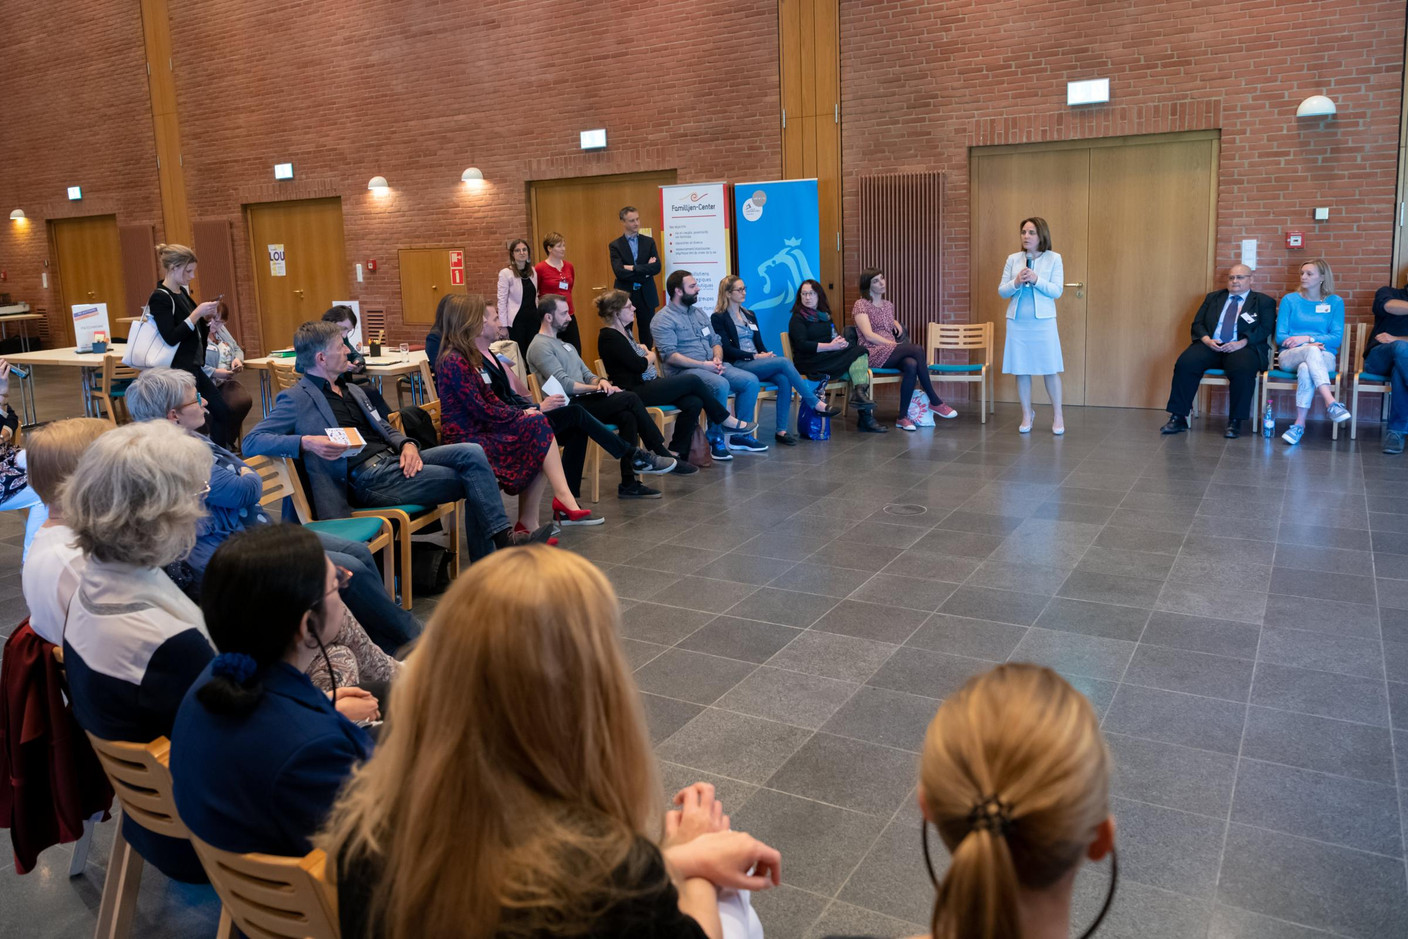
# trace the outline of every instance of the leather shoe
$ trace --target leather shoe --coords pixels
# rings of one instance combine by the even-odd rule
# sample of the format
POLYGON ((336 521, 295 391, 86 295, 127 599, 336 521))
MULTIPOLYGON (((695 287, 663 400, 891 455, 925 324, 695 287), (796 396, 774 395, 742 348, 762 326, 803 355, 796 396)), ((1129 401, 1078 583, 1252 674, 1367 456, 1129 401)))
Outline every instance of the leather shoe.
POLYGON ((1234 439, 1239 438, 1242 421, 1239 419, 1229 419, 1224 437, 1228 439, 1234 439))
POLYGON ((1165 435, 1170 435, 1180 433, 1189 429, 1188 421, 1186 417, 1175 415, 1171 415, 1168 421, 1161 429, 1161 433, 1165 435))

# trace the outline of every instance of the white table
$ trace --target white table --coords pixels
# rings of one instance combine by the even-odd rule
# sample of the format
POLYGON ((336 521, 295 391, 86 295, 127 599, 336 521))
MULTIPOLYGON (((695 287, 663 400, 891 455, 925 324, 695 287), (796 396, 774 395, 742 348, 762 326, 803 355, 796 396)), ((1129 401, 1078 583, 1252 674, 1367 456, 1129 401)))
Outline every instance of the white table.
POLYGON ((7 338, 7 325, 14 323, 19 323, 21 332, 21 347, 23 351, 28 352, 30 347, 30 340, 28 336, 27 327, 28 322, 44 319, 44 315, 31 312, 31 308, 27 303, 0 306, 0 339, 7 338))
POLYGON ((9 363, 26 366, 30 371, 29 377, 20 380, 21 402, 25 426, 38 422, 38 418, 33 391, 33 366, 44 365, 72 368, 78 371, 86 416, 97 416, 93 403, 92 372, 102 370, 104 357, 108 352, 119 351, 110 346, 106 353, 95 353, 80 350, 76 347, 24 352, 5 357, 9 363))
MULTIPOLYGON (((389 377, 394 378, 409 376, 411 381, 413 403, 419 404, 424 402, 426 394, 420 378, 421 363, 429 361, 423 349, 407 353, 404 357, 399 353, 364 358, 366 365, 364 374, 373 379, 379 391, 383 390, 382 380, 389 377)), ((294 357, 273 355, 244 360, 244 367, 260 371, 261 406, 265 415, 272 409, 275 397, 271 375, 271 362, 291 363, 294 357)))

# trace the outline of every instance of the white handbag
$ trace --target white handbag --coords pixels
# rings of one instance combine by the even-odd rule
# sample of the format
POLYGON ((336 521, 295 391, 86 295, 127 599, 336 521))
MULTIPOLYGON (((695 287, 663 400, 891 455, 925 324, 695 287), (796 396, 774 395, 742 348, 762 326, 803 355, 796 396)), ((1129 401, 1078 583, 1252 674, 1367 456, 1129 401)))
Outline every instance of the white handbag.
POLYGON ((165 342, 147 306, 143 308, 141 317, 132 324, 122 361, 124 365, 140 369, 145 369, 171 366, 177 347, 165 342))

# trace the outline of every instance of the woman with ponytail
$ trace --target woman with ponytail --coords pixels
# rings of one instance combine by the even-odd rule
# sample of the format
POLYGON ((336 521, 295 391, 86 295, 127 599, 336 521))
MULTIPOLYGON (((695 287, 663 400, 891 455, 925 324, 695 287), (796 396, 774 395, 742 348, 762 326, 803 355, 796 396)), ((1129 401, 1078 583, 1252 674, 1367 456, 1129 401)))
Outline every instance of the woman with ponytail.
POLYGON ((919 798, 924 818, 924 855, 938 892, 931 922, 933 939, 1065 939, 1070 933, 1071 900, 1076 874, 1082 863, 1110 857, 1110 892, 1094 924, 1079 935, 1084 939, 1094 933, 1110 907, 1117 879, 1114 850, 1114 821, 1109 812, 1110 759, 1093 709, 1088 700, 1051 669, 1027 664, 1006 664, 973 678, 954 696, 946 699, 928 728, 921 759, 919 798), (942 881, 936 880, 930 856, 929 828, 932 823, 952 858, 942 881))
MULTIPOLYGON (((269 525, 246 530, 229 538, 212 556, 202 584, 201 604, 209 634, 220 653, 193 685, 180 706, 173 731, 170 763, 177 806, 183 821, 197 837, 222 850, 294 856, 305 854, 353 766, 371 756, 372 742, 366 732, 349 721, 305 675, 306 668, 320 657, 331 674, 325 647, 342 629, 346 612, 339 594, 349 576, 328 560, 317 537, 299 526, 269 525), (257 616, 249 599, 258 596, 257 616)), ((376 700, 352 688, 350 696, 376 718, 376 700)))

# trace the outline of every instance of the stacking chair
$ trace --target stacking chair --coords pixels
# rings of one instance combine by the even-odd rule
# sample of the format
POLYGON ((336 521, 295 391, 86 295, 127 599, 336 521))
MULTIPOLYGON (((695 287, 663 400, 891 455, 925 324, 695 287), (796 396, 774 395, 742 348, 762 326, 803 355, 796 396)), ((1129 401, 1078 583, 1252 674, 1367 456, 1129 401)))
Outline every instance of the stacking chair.
POLYGON ((131 382, 137 378, 140 373, 138 369, 123 365, 120 354, 110 353, 104 356, 99 385, 94 395, 93 399, 98 409, 107 420, 115 426, 131 421, 125 402, 125 393, 131 382))
POLYGON ((336 888, 327 870, 328 860, 324 852, 316 849, 304 857, 284 857, 261 854, 239 854, 218 849, 193 836, 191 840, 222 904, 219 939, 232 935, 232 925, 252 939, 339 939, 336 888))
MULTIPOLYGON (((1211 389, 1215 387, 1231 387, 1224 369, 1209 369, 1204 373, 1192 403, 1191 416, 1195 418, 1200 417, 1204 407, 1201 402, 1202 397, 1211 398, 1211 389)), ((1257 385, 1253 393, 1253 398, 1259 402, 1262 398, 1263 392, 1261 388, 1267 373, 1263 371, 1258 373, 1256 379, 1257 385)), ((1259 426, 1264 409, 1264 405, 1260 413, 1252 415, 1252 421, 1259 426)))
MULTIPOLYGON (((88 737, 121 804, 121 809, 136 823, 158 835, 180 839, 190 839, 190 834, 180 819, 173 798, 169 762, 170 741, 163 736, 147 744, 104 740, 89 733, 88 737)), ((119 824, 116 828, 100 906, 96 939, 121 939, 129 934, 137 900, 144 860, 126 841, 119 824)), ((228 921, 222 909, 222 927, 228 921)), ((222 939, 229 933, 221 931, 222 939)))
MULTIPOLYGON (((673 423, 679 417, 679 409, 672 405, 661 405, 659 406, 647 406, 647 410, 662 435, 667 437, 666 430, 668 424, 673 423)), ((595 361, 595 374, 603 377, 607 374, 602 360, 598 357, 595 361)))
POLYGON ((283 499, 292 499, 296 514, 301 524, 310 530, 364 543, 373 554, 380 553, 384 584, 389 596, 395 599, 394 578, 395 563, 391 553, 394 540, 391 522, 384 518, 356 518, 313 520, 311 508, 292 461, 287 459, 258 456, 245 458, 246 464, 260 476, 263 482, 263 493, 259 502, 273 518, 280 517, 283 499))
MULTIPOLYGON (((1350 406, 1352 414, 1350 425, 1350 440, 1357 439, 1357 422, 1359 414, 1359 397, 1361 393, 1381 394, 1381 406, 1380 417, 1382 421, 1389 407, 1392 389, 1389 375, 1370 373, 1361 369, 1354 370, 1350 406)), ((1362 360, 1368 336, 1368 324, 1361 323, 1357 326, 1354 353, 1362 360)), ((1343 358, 1341 365, 1343 371, 1349 368, 1343 358)))
MULTIPOLYGON (((849 401, 849 382, 844 380, 831 380, 826 385, 824 389, 829 406, 832 393, 837 393, 841 395, 843 416, 848 413, 849 401)), ((784 356, 795 363, 789 334, 784 331, 781 335, 781 346, 784 356)))
MULTIPOLYGON (((605 451, 594 441, 589 441, 584 475, 589 475, 591 482, 591 500, 594 504, 600 501, 600 472, 602 455, 605 451)), ((540 404, 543 397, 542 391, 536 375, 530 372, 527 376, 526 383, 533 401, 540 404)), ((607 428, 614 432, 618 431, 618 426, 611 424, 604 424, 607 428)), ((657 423, 664 420, 662 414, 657 423)))
MULTIPOLYGON (((1271 341, 1271 367, 1263 376, 1255 419, 1259 421, 1264 414, 1268 403, 1271 391, 1290 390, 1294 391, 1298 384, 1297 373, 1279 368, 1278 363, 1280 352, 1273 335, 1271 341)), ((1339 401, 1342 393, 1343 376, 1348 366, 1350 350, 1349 336, 1345 335, 1342 340, 1336 367, 1330 371, 1329 376, 1335 398, 1339 401)), ((1340 424, 1332 422, 1332 439, 1337 441, 1340 424)))
POLYGON ((929 370, 932 377, 944 382, 979 383, 981 423, 986 423, 987 415, 996 409, 992 388, 993 324, 989 322, 972 324, 940 323, 930 322, 927 329, 927 345, 929 353, 929 370), (965 352, 970 358, 976 350, 983 354, 980 362, 946 363, 940 362, 941 352, 965 352))
POLYGON ((401 593, 403 609, 410 610, 413 602, 411 569, 412 549, 412 536, 439 521, 448 533, 451 562, 450 576, 452 580, 460 574, 460 524, 463 511, 463 499, 431 506, 409 503, 371 508, 353 509, 352 520, 385 519, 391 523, 399 550, 400 568, 402 572, 401 593))
POLYGON ((269 367, 274 396, 291 387, 299 381, 302 376, 295 370, 294 359, 274 359, 269 362, 269 367))

